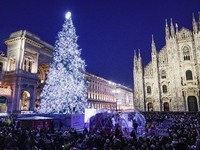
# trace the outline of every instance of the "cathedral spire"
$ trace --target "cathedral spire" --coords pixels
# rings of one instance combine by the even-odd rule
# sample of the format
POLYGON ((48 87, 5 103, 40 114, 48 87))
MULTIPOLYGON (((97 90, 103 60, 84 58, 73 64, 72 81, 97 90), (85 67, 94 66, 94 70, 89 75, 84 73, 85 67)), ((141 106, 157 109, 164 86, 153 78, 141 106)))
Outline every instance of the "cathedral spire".
POLYGON ((140 49, 138 49, 138 66, 141 70, 142 68, 142 57, 141 59, 140 49))
POLYGON ((166 22, 165 32, 166 34, 166 39, 169 39, 170 36, 169 29, 167 21, 167 19, 165 20, 166 22))
POLYGON ((199 32, 200 30, 200 11, 198 12, 199 18, 198 22, 199 26, 199 32))
POLYGON ((134 58, 133 63, 135 69, 137 66, 137 57, 136 50, 134 50, 134 58))
POLYGON ((175 26, 176 30, 176 35, 178 32, 178 24, 176 22, 175 26))
POLYGON ((134 61, 138 59, 137 58, 136 50, 134 50, 134 61))
POLYGON ((140 49, 138 49, 138 58, 141 58, 140 49))
POLYGON ((193 28, 193 32, 196 33, 197 33, 198 29, 198 26, 194 16, 194 13, 192 13, 193 19, 192 24, 193 28))
POLYGON ((152 33, 152 45, 151 43, 152 49, 152 54, 156 54, 156 48, 153 35, 152 33))
POLYGON ((192 13, 193 22, 196 22, 194 15, 194 13, 192 13))
POLYGON ((175 32, 173 22, 171 17, 171 26, 170 24, 171 32, 171 37, 174 37, 175 36, 175 32))

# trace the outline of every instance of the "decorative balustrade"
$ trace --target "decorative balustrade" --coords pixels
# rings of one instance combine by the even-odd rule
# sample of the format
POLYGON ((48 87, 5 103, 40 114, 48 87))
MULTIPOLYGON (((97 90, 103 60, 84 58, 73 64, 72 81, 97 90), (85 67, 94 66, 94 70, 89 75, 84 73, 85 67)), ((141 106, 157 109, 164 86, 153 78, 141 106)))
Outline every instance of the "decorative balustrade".
POLYGON ((8 71, 7 70, 6 75, 9 75, 18 74, 18 76, 22 76, 28 78, 35 79, 39 79, 38 74, 37 73, 33 73, 22 70, 16 70, 14 71, 8 71))

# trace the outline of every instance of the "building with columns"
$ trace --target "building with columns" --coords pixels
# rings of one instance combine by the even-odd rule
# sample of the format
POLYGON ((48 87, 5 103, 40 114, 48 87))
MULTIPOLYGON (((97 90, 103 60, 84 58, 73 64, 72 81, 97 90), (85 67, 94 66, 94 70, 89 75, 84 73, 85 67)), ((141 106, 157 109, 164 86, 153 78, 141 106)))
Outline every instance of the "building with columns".
POLYGON ((91 108, 100 109, 107 108, 113 110, 121 111, 130 109, 134 109, 133 100, 133 93, 132 89, 129 88, 120 84, 118 84, 103 78, 93 74, 89 73, 85 73, 86 78, 88 82, 88 103, 91 108))
POLYGON ((0 60, 0 75, 1 79, 0 102, 1 100, 0 107, 0 112, 17 113, 23 111, 32 111, 34 110, 41 91, 41 84, 46 78, 46 74, 49 68, 49 63, 51 62, 53 51, 53 47, 47 43, 41 41, 39 37, 25 30, 22 30, 17 32, 11 33, 9 38, 4 42, 7 46, 7 56, 1 55, 0 60))
POLYGON ((199 15, 199 19, 197 22, 193 14, 192 24, 193 32, 184 27, 178 30, 178 24, 174 25, 173 20, 169 26, 166 19, 165 34, 166 44, 161 50, 157 51, 153 36, 152 37, 151 52, 151 56, 152 60, 145 66, 143 67, 142 63, 142 59, 138 51, 138 55, 134 51, 134 66, 133 70, 134 80, 134 95, 135 109, 143 111, 183 111, 196 112, 200 110, 200 13, 199 15))
MULTIPOLYGON (((19 113, 32 112, 39 107, 40 101, 40 96, 41 92, 46 80, 49 69, 49 65, 52 60, 53 54, 53 46, 43 41, 37 36, 25 30, 21 30, 10 34, 9 38, 4 41, 7 46, 7 55, 1 54, 0 57, 0 113, 19 113)), ((116 94, 112 92, 116 89, 116 83, 111 83, 107 80, 89 73, 85 73, 85 76, 88 81, 88 102, 91 108, 101 109, 102 108, 116 109, 117 107, 116 94)), ((126 92, 132 95, 132 91, 128 87, 126 92)), ((133 95, 129 101, 133 107, 133 95)), ((122 105, 124 103, 119 103, 122 105)))

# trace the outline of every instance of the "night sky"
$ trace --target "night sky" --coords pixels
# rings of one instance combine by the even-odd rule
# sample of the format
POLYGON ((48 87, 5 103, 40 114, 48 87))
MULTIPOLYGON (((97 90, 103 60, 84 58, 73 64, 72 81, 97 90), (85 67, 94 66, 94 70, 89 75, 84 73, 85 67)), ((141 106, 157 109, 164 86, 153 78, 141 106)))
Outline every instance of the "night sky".
POLYGON ((54 46, 57 34, 62 28, 64 21, 65 14, 67 11, 71 11, 74 25, 76 28, 76 32, 79 37, 78 40, 78 44, 82 51, 81 57, 85 60, 87 66, 86 70, 91 73, 98 75, 104 78, 124 85, 133 88, 133 56, 134 50, 140 49, 144 66, 151 60, 151 38, 153 33, 158 52, 165 44, 165 19, 168 19, 169 24, 172 17, 174 23, 178 23, 179 29, 185 27, 191 30, 192 28, 192 12, 198 21, 198 11, 200 11, 200 0, 119 0, 0 0, 0 50, 6 52, 6 47, 4 43, 4 40, 9 37, 10 33, 20 30, 27 30, 40 37, 40 39, 54 46))

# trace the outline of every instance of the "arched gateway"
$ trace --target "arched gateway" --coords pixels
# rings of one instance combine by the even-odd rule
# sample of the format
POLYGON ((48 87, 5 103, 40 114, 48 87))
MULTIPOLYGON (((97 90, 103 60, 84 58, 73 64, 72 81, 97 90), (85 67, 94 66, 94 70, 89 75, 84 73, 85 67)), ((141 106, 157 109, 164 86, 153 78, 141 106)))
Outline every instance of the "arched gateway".
POLYGON ((164 112, 169 112, 169 103, 168 102, 164 102, 163 106, 164 108, 164 112))
POLYGON ((148 106, 148 110, 149 112, 153 111, 153 105, 150 101, 147 106, 148 106))
POLYGON ((198 110, 197 100, 195 96, 189 96, 187 100, 188 104, 188 111, 191 112, 197 112, 198 110))

